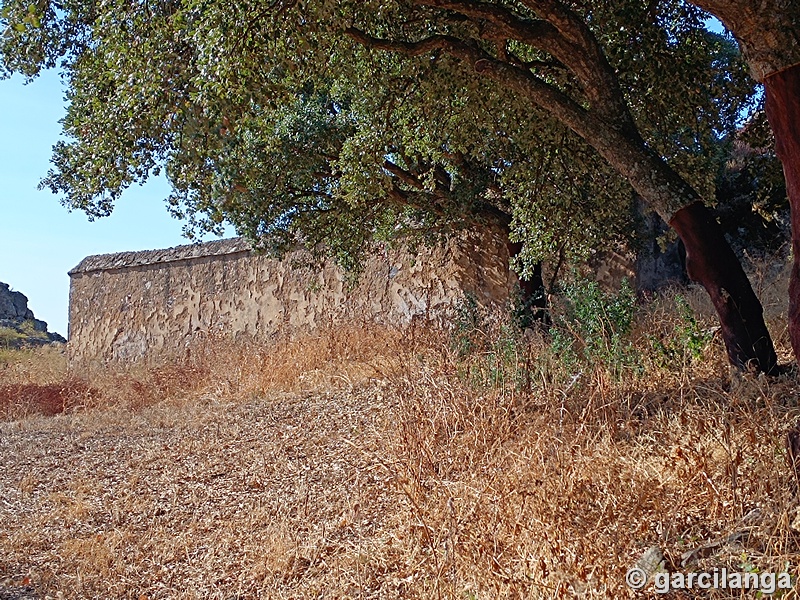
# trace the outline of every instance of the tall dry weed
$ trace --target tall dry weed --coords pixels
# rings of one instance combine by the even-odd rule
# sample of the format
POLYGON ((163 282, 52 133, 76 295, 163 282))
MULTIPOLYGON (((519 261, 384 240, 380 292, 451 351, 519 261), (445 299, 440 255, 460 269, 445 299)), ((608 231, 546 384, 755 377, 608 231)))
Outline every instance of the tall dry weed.
MULTIPOLYGON (((667 570, 789 571, 796 582, 800 560, 800 507, 796 477, 788 466, 784 441, 787 430, 800 420, 796 379, 731 375, 711 309, 699 289, 670 290, 637 305, 631 326, 598 353, 587 353, 586 328, 566 327, 559 347, 548 332, 520 332, 501 315, 473 315, 449 333, 418 328, 403 331, 375 326, 339 327, 265 345, 211 339, 180 364, 122 372, 85 373, 87 387, 96 391, 88 416, 111 406, 147 416, 153 407, 169 412, 169 445, 193 458, 170 473, 131 468, 136 489, 168 489, 178 498, 217 493, 218 531, 204 525, 200 549, 178 519, 171 530, 114 512, 116 543, 110 551, 107 537, 63 538, 58 563, 83 573, 83 588, 53 567, 40 567, 42 580, 89 597, 140 594, 158 598, 157 589, 115 579, 130 571, 147 579, 164 560, 187 582, 184 597, 223 597, 216 571, 226 565, 225 581, 237 582, 240 597, 485 598, 641 598, 625 585, 625 572, 656 547, 667 570), (238 442, 220 446, 180 437, 184 430, 223 439, 229 430, 238 442), (215 478, 238 469, 244 474, 221 493, 215 478), (209 411, 196 426, 180 421, 203 410, 209 411), (212 474, 200 488, 191 481, 205 470, 212 474), (574 343, 572 357, 565 361, 564 342, 574 343), (276 412, 255 417, 262 405, 276 412), (251 429, 268 440, 262 448, 251 429), (119 562, 123 551, 134 563, 119 562)), ((31 530, 9 537, 3 551, 20 566, 33 549, 46 554, 49 542, 31 530)), ((0 375, 2 385, 47 385, 53 372, 30 363, 0 375)), ((76 524, 91 514, 93 482, 84 480, 67 505, 76 524)), ((164 502, 163 495, 132 497, 131 512, 144 515, 164 502)), ((43 482, 23 477, 18 485, 23 495, 36 494, 43 482)), ((737 590, 712 590, 699 595, 714 598, 742 598, 737 590)), ((51 535, 61 535, 48 517, 39 516, 51 535)), ((780 355, 789 354, 785 338, 776 338, 780 355)), ((189 512, 194 528, 203 517, 189 512)))
MULTIPOLYGON (((387 390, 394 398, 393 429, 387 437, 381 460, 400 497, 392 522, 405 551, 409 597, 598 598, 633 597, 624 574, 649 547, 660 547, 668 570, 714 569, 771 571, 796 570, 800 557, 797 532, 789 527, 799 510, 783 447, 786 428, 800 417, 794 381, 744 377, 730 378, 724 361, 687 358, 681 371, 665 370, 652 357, 644 356, 642 371, 633 381, 621 381, 601 365, 585 368, 579 380, 558 375, 530 379, 531 389, 477 387, 460 373, 459 358, 444 348, 436 357, 391 378, 387 390)), ((671 329, 657 303, 654 311, 638 317, 671 329)), ((543 340, 533 340, 528 352, 552 359, 543 340)), ((707 597, 740 597, 737 590, 710 592, 707 597)), ((709 343, 708 353, 722 351, 709 343)))

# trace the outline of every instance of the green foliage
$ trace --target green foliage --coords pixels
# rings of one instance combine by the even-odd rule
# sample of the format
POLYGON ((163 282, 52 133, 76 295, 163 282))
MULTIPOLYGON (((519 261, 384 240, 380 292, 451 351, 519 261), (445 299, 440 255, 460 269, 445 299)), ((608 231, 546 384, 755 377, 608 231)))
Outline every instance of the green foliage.
MULTIPOLYGON (((550 52, 514 38, 499 43, 483 18, 457 16, 453 11, 403 0, 277 2, 267 7, 251 0, 214 3, 186 0, 163 3, 75 0, 57 3, 0 0, 0 77, 17 72, 33 78, 42 68, 60 65, 67 85, 68 110, 63 121, 64 138, 54 146, 53 168, 41 184, 93 218, 109 215, 123 190, 164 170, 173 188, 168 207, 174 215, 188 220, 187 232, 218 231, 227 220, 264 250, 281 252, 298 240, 354 269, 369 240, 414 235, 429 242, 460 229, 513 218, 512 231, 526 245, 517 265, 520 271, 545 258, 582 257, 588 250, 630 235, 630 189, 621 176, 567 126, 514 89, 476 73, 475 65, 439 50, 410 56, 368 50, 342 32, 354 26, 374 36, 408 42, 443 34, 517 67, 583 109, 596 109, 581 80, 550 52)), ((716 157, 710 148, 722 132, 732 130, 754 92, 732 41, 705 31, 704 14, 680 1, 607 0, 565 3, 589 26, 617 77, 639 138, 704 192, 716 157)), ((491 2, 527 23, 542 18, 523 2, 491 2)))
POLYGON ((757 99, 748 69, 735 41, 730 35, 721 35, 707 30, 703 25, 707 15, 691 4, 683 2, 668 2, 659 4, 659 13, 655 21, 647 14, 652 11, 653 4, 634 2, 620 2, 610 16, 605 15, 601 33, 607 41, 605 46, 620 74, 620 80, 635 118, 650 147, 668 160, 669 164, 705 198, 713 198, 715 177, 721 163, 717 151, 719 140, 733 134, 745 119, 756 110, 757 99), (639 28, 634 25, 637 20, 642 24, 639 28))
POLYGON ((552 331, 551 352, 569 371, 576 371, 583 365, 605 367, 617 377, 622 377, 627 369, 638 368, 638 357, 632 346, 629 336, 636 311, 636 296, 628 281, 624 280, 619 291, 615 293, 604 292, 597 282, 576 276, 573 282, 564 287, 562 294, 562 310, 556 312, 552 331))
POLYGON ((31 338, 36 338, 47 339, 47 333, 37 329, 35 321, 29 319, 24 321, 18 326, 18 330, 23 336, 31 338))
POLYGON ((744 129, 720 144, 721 163, 716 182, 716 213, 722 226, 729 235, 735 248, 752 256, 754 252, 761 251, 768 255, 775 255, 786 244, 789 216, 787 192, 781 164, 774 153, 774 140, 764 112, 760 111, 749 121, 744 129))
POLYGON ((648 336, 651 342, 657 361, 665 368, 677 368, 688 362, 700 360, 705 350, 713 338, 713 330, 702 329, 693 310, 684 296, 677 294, 674 298, 674 307, 679 319, 672 332, 664 340, 652 335, 648 336))
POLYGON ((676 306, 682 323, 676 329, 677 338, 683 346, 685 350, 692 358, 696 360, 701 358, 703 352, 710 342, 713 336, 713 332, 706 330, 701 330, 693 310, 689 304, 683 296, 679 294, 675 298, 676 306))
POLYGON ((530 353, 533 349, 525 339, 512 314, 506 315, 506 319, 488 313, 479 306, 474 296, 466 295, 456 309, 451 336, 451 347, 459 360, 462 376, 474 385, 494 388, 506 386, 521 389, 529 385, 533 369, 546 369, 548 378, 557 373, 573 374, 589 366, 608 369, 617 377, 622 377, 633 368, 638 368, 637 357, 628 338, 636 309, 636 297, 626 280, 618 293, 603 292, 597 283, 583 278, 577 278, 562 290, 559 299, 560 310, 556 310, 548 335, 550 342, 544 353, 531 362, 530 353))
POLYGON ((26 340, 35 339, 48 340, 47 332, 37 331, 34 320, 26 320, 14 327, 0 327, 0 347, 9 348, 16 348, 23 344, 26 340))
POLYGON ((8 348, 9 347, 19 343, 26 338, 26 334, 21 332, 16 329, 7 327, 0 327, 0 346, 8 348))
POLYGON ((523 272, 531 265, 544 260, 559 261, 568 265, 581 262, 598 248, 606 247, 613 241, 632 242, 634 235, 634 198, 627 184, 592 150, 574 136, 565 133, 557 144, 539 147, 533 160, 515 162, 503 175, 502 180, 510 200, 513 216, 513 239, 524 243, 523 250, 515 262, 516 268, 523 272))
POLYGON ((466 292, 455 308, 455 315, 452 321, 453 327, 451 334, 451 347, 458 357, 462 359, 472 353, 475 348, 479 347, 483 334, 480 329, 483 319, 480 308, 474 295, 466 292))
POLYGON ((474 296, 467 293, 457 307, 451 334, 451 347, 458 359, 461 376, 473 385, 482 388, 510 388, 518 390, 528 386, 530 379, 530 367, 527 358, 528 352, 520 330, 514 325, 512 320, 497 314, 491 314, 479 306, 474 296))

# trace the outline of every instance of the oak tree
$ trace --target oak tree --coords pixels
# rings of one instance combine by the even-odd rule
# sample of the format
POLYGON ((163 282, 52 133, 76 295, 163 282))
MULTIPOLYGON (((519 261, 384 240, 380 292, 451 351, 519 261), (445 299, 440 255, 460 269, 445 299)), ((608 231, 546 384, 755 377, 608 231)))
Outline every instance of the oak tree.
POLYGON ((735 35, 750 66, 753 77, 764 84, 766 95, 766 112, 774 134, 776 151, 783 166, 791 212, 793 267, 791 273, 789 295, 789 332, 796 359, 800 360, 800 4, 794 0, 767 0, 756 4, 745 0, 690 0, 714 15, 735 35))
POLYGON ((67 77, 69 106, 63 129, 70 139, 54 148, 55 167, 44 182, 75 207, 97 216, 108 214, 122 189, 164 167, 174 188, 171 206, 209 228, 227 218, 257 240, 285 240, 298 232, 320 239, 347 257, 368 237, 398 225, 430 229, 501 210, 516 235, 537 237, 529 248, 547 247, 547 235, 568 224, 581 231, 608 224, 626 210, 631 188, 676 229, 686 246, 688 274, 707 289, 719 315, 729 358, 734 365, 772 371, 777 363, 760 305, 741 266, 701 197, 710 195, 710 144, 725 130, 731 130, 752 91, 725 40, 704 30, 703 13, 680 2, 523 0, 401 0, 385 1, 277 0, 270 4, 245 0, 223 3, 200 0, 39 1, 3 0, 3 68, 33 76, 43 67, 60 65, 67 77), (285 113, 298 110, 298 97, 321 92, 332 99, 327 118, 339 121, 331 138, 286 128, 285 113), (577 199, 584 213, 563 208, 577 199), (299 142, 315 138, 313 150, 299 142))

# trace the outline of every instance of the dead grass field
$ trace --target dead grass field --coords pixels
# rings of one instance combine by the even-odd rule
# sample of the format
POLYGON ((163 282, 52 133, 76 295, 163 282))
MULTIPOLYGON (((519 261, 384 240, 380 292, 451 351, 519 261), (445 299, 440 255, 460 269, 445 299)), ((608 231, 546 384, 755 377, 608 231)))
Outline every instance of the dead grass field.
MULTIPOLYGON (((52 348, 8 359, 0 373, 0 583, 0 598, 377 598, 657 598, 651 587, 635 593, 625 585, 625 573, 650 547, 659 547, 668 570, 790 571, 796 584, 800 562, 797 483, 788 465, 785 433, 800 420, 799 391, 794 375, 771 379, 729 374, 718 339, 704 346, 701 361, 682 355, 665 368, 646 341, 672 332, 676 323, 671 295, 640 309, 632 335, 640 366, 621 377, 600 364, 569 372, 537 335, 507 345, 500 325, 473 329, 471 352, 459 356, 449 335, 418 329, 400 332, 377 328, 339 329, 265 348, 212 345, 187 364, 129 373, 68 374, 62 356, 52 348)), ((783 362, 789 358, 781 303, 765 302, 783 362)), ((750 598, 752 592, 695 590, 666 597, 750 598)), ((714 323, 700 292, 687 296, 703 328, 714 323)), ((797 598, 795 589, 776 597, 797 598)))

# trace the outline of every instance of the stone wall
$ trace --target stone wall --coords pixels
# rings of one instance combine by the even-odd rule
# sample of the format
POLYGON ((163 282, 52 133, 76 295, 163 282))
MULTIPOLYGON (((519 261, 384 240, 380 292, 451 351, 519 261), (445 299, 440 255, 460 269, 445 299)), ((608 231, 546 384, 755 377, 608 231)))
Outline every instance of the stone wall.
POLYGON ((503 238, 491 232, 481 236, 466 233, 446 246, 423 248, 416 257, 403 250, 376 249, 356 287, 349 286, 345 274, 330 261, 319 268, 308 267, 309 257, 305 251, 294 251, 281 260, 251 253, 245 241, 239 238, 163 250, 90 256, 70 272, 71 282, 70 296, 69 353, 73 366, 96 364, 127 364, 183 357, 194 340, 211 335, 246 336, 260 341, 337 322, 376 322, 404 326, 416 319, 439 321, 446 319, 465 292, 472 294, 482 306, 505 304, 516 282, 508 269, 508 255, 503 238))

